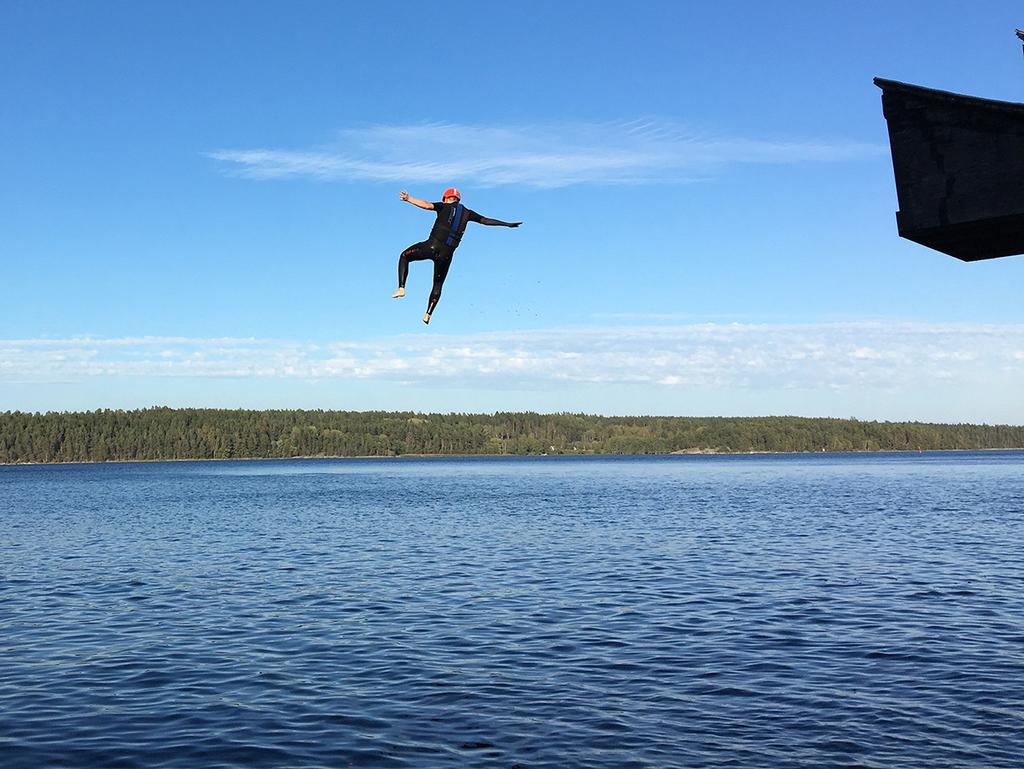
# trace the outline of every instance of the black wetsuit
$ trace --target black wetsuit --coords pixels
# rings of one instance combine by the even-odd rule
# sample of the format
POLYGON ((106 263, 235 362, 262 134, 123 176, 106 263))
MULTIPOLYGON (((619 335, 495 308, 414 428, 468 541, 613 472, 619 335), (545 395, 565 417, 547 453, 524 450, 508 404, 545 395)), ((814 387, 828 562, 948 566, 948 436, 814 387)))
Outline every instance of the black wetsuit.
POLYGON ((432 314, 440 297, 443 284, 449 270, 455 250, 458 246, 468 223, 473 222, 488 224, 505 224, 482 216, 459 203, 434 202, 432 205, 437 217, 430 234, 427 240, 413 245, 400 254, 398 266, 398 285, 404 289, 410 262, 430 259, 434 262, 433 285, 427 307, 427 315, 432 314))

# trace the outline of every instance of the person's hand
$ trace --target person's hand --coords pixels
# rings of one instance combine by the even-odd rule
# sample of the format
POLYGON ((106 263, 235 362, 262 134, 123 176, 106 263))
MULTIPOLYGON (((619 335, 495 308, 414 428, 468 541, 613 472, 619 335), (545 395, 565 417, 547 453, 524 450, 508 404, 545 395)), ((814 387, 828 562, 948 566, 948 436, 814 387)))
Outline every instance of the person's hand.
POLYGON ((409 197, 409 196, 408 192, 404 190, 400 192, 400 199, 403 201, 408 201, 409 197))
POLYGON ((515 223, 510 223, 507 225, 511 228, 517 228, 523 223, 521 222, 513 222, 515 223))

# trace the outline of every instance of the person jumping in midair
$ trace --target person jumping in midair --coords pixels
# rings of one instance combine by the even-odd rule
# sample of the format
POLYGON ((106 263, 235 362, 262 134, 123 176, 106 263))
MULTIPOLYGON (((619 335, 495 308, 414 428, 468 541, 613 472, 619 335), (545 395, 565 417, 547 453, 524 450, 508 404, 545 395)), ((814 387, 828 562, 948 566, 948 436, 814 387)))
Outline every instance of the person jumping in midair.
POLYGON ((484 225, 517 228, 522 222, 511 223, 484 217, 462 205, 460 192, 455 187, 444 191, 442 202, 428 202, 411 197, 405 190, 400 193, 400 199, 423 209, 435 211, 437 218, 427 240, 410 246, 400 254, 398 265, 398 288, 392 296, 397 299, 405 296, 405 284, 408 276, 409 262, 429 259, 434 263, 433 285, 429 298, 426 312, 422 319, 424 324, 428 324, 440 297, 443 284, 449 270, 456 249, 469 222, 476 222, 484 225))

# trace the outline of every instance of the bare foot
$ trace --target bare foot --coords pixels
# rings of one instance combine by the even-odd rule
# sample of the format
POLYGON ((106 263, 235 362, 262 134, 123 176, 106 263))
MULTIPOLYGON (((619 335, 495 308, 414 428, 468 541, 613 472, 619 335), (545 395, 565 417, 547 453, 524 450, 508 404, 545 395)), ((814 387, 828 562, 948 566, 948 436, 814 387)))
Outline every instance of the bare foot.
POLYGON ((400 298, 404 297, 406 293, 404 288, 400 287, 393 293, 392 298, 400 298))
POLYGON ((427 314, 424 315, 422 320, 424 324, 429 324, 431 316, 428 312, 427 314))

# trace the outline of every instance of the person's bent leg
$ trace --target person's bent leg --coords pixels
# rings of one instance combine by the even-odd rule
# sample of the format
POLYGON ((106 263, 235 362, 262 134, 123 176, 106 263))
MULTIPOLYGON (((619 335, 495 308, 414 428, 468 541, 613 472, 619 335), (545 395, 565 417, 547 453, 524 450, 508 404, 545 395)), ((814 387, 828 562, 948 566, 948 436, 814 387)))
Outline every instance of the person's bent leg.
POLYGON ((400 255, 398 263, 398 288, 392 295, 393 298, 405 297, 405 286, 408 275, 409 267, 409 262, 429 259, 432 252, 425 241, 413 245, 403 251, 400 255))

